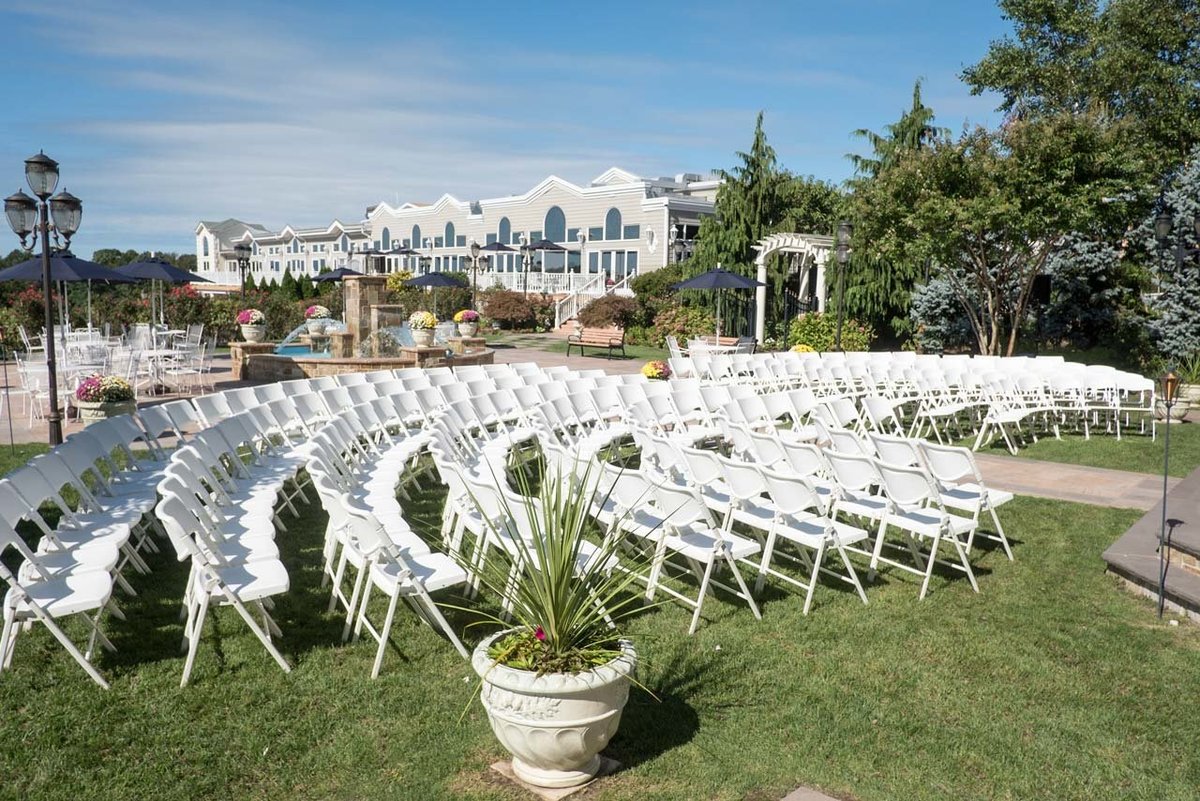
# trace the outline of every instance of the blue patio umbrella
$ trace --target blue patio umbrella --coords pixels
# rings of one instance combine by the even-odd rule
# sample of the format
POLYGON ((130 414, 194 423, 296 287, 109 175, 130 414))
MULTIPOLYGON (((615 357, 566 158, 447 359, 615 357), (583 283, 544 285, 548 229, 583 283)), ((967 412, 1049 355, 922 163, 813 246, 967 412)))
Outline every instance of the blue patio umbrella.
POLYGON ((340 281, 348 276, 362 276, 361 272, 345 267, 322 273, 312 279, 315 282, 323 282, 340 281))
MULTIPOLYGON (((153 303, 155 294, 158 282, 171 283, 211 282, 210 280, 194 273, 177 267, 161 259, 151 258, 146 260, 132 262, 116 268, 116 272, 135 280, 151 281, 151 322, 154 316, 153 303)), ((164 323, 163 313, 165 304, 160 293, 159 302, 159 322, 164 323)))
POLYGON ((440 287, 459 287, 463 285, 455 277, 443 272, 433 272, 409 279, 404 282, 404 286, 423 288, 427 287, 433 289, 433 311, 436 317, 437 301, 436 289, 440 287))
MULTIPOLYGON (((90 283, 94 280, 105 281, 111 283, 133 283, 136 279, 129 278, 106 266, 76 257, 68 251, 61 251, 50 256, 51 280, 60 283, 85 281, 89 282, 88 295, 88 323, 91 327, 91 300, 90 283)), ((43 267, 41 255, 0 270, 0 281, 28 281, 41 284, 43 278, 43 267)), ((62 322, 66 325, 67 317, 64 292, 64 304, 61 314, 62 322)))
POLYGON ((718 263, 717 268, 701 274, 692 278, 674 285, 673 288, 677 290, 691 289, 717 291, 716 337, 720 338, 721 309, 722 291, 729 289, 753 289, 765 285, 756 280, 722 269, 718 263))

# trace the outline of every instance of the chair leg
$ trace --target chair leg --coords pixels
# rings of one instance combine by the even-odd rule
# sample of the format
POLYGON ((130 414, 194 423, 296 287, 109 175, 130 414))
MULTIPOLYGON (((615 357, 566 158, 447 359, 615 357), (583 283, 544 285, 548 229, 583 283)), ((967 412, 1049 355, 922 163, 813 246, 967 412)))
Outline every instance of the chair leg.
POLYGON ((843 545, 838 540, 836 547, 847 571, 847 575, 853 584, 865 606, 869 603, 864 590, 851 561, 843 545))
POLYGON ((931 547, 919 596, 919 601, 925 597, 931 579, 933 568, 935 564, 939 546, 942 536, 941 530, 934 537, 931 547))
POLYGON ((397 587, 397 591, 393 593, 390 599, 388 609, 384 623, 380 633, 378 646, 371 674, 372 679, 377 678, 380 671, 391 628, 400 594, 397 587))
POLYGON ((275 646, 267 634, 257 623, 241 601, 231 591, 223 587, 224 594, 255 635, 283 670, 290 673, 290 666, 275 646))
POLYGON ((809 612, 814 591, 819 578, 820 567, 823 559, 826 544, 823 539, 817 550, 810 576, 810 580, 805 599, 802 614, 807 615, 809 612))
POLYGON ((708 588, 715 559, 715 557, 708 560, 704 571, 696 601, 696 606, 693 614, 688 632, 689 636, 693 634, 697 628, 701 613, 702 607, 708 588))
POLYGON ((1009 560, 1013 561, 1014 557, 1008 540, 995 508, 989 505, 988 509, 996 528, 997 534, 1000 541, 1009 560))
MULTIPOLYGON (((203 593, 200 598, 192 629, 189 637, 189 631, 185 626, 185 638, 188 642, 188 651, 180 684, 181 687, 186 686, 189 680, 193 667, 200 638, 201 631, 209 602, 208 593, 203 593)), ((193 617, 189 612, 189 618, 193 617)))

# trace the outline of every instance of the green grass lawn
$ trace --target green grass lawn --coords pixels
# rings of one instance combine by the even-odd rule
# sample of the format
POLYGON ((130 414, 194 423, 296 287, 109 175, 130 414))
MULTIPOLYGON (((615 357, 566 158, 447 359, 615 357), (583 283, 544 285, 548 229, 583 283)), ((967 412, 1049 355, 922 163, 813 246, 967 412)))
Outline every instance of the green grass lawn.
MULTIPOLYGON (((669 355, 665 348, 657 348, 649 346, 625 344, 626 357, 631 360, 644 361, 659 359, 666 360, 669 355)), ((543 345, 542 349, 548 352, 565 353, 567 349, 567 340, 554 340, 543 345)), ((607 350, 592 348, 586 348, 585 355, 597 355, 603 358, 607 355, 607 350)), ((620 359, 620 355, 618 352, 613 358, 620 359)), ((573 353, 578 352, 572 348, 573 353)))
MULTIPOLYGON (((977 556, 982 595, 974 595, 964 579, 936 576, 926 601, 917 602, 918 579, 886 572, 869 590, 870 606, 832 585, 819 588, 811 615, 801 616, 801 597, 768 585, 761 623, 728 598, 710 599, 699 633, 686 637, 689 610, 671 604, 640 615, 630 628, 642 658, 639 679, 657 698, 635 689, 609 753, 625 768, 586 794, 587 799, 777 799, 800 783, 821 787, 838 797, 882 801, 897 799, 1195 799, 1200 780, 1200 734, 1189 711, 1200 691, 1200 629, 1159 624, 1148 603, 1125 593, 1103 573, 1099 553, 1138 516, 1133 512, 1022 498, 1003 508, 1003 520, 1016 544, 1016 563, 991 550, 977 556)), ((20 637, 12 672, 0 675, 0 797, 16 799, 528 799, 492 774, 487 765, 503 757, 474 695, 475 676, 450 646, 401 608, 380 679, 368 679, 374 643, 339 645, 340 619, 324 612, 327 593, 318 587, 324 515, 311 508, 278 537, 292 586, 275 608, 292 674, 281 672, 230 609, 218 612, 207 627, 191 686, 180 690, 179 611, 186 569, 166 554, 154 558, 152 576, 131 576, 139 597, 120 600, 129 620, 105 622, 119 652, 97 658, 114 689, 98 690, 42 629, 20 637)), ((442 493, 429 487, 409 515, 419 530, 436 530, 442 493)), ((456 628, 469 621, 455 612, 456 628)))
MULTIPOLYGON (((1158 425, 1156 439, 1136 433, 1124 433, 1120 442, 1111 434, 1098 433, 1086 441, 1082 435, 1064 433, 1061 440, 1056 440, 1053 436, 1043 437, 1036 443, 1021 447, 1018 452, 1019 457, 1162 475, 1166 426, 1158 425)), ((1188 422, 1171 426, 1171 452, 1170 475, 1184 477, 1200 464, 1200 424, 1188 422)), ((1002 439, 998 438, 980 452, 1009 456, 1002 439)), ((973 445, 973 438, 962 444, 973 445)))
POLYGON ((34 456, 47 452, 49 446, 39 443, 29 443, 31 444, 0 445, 0 477, 23 465, 34 456))

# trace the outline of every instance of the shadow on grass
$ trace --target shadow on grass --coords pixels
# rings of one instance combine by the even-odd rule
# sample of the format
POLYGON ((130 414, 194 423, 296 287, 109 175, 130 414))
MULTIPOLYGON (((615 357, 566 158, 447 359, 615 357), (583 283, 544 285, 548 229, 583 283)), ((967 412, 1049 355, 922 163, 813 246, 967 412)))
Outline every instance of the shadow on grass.
POLYGON ((679 644, 672 653, 665 654, 661 663, 664 671, 643 687, 633 686, 616 736, 605 751, 606 755, 619 761, 626 768, 638 766, 691 741, 699 728, 699 716, 686 699, 695 695, 701 686, 713 656, 706 652, 698 652, 684 644, 679 644))

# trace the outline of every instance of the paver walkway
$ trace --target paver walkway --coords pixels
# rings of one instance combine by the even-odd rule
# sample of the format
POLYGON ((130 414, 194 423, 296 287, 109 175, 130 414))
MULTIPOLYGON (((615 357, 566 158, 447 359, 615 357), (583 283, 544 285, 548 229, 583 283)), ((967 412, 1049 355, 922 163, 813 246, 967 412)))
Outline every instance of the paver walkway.
MULTIPOLYGON (((1162 494, 1162 476, 1069 464, 987 454, 975 454, 976 461, 988 486, 1007 490, 1019 494, 1113 507, 1147 510, 1160 502, 1162 494)), ((1167 487, 1174 487, 1181 479, 1170 477, 1167 487)))

